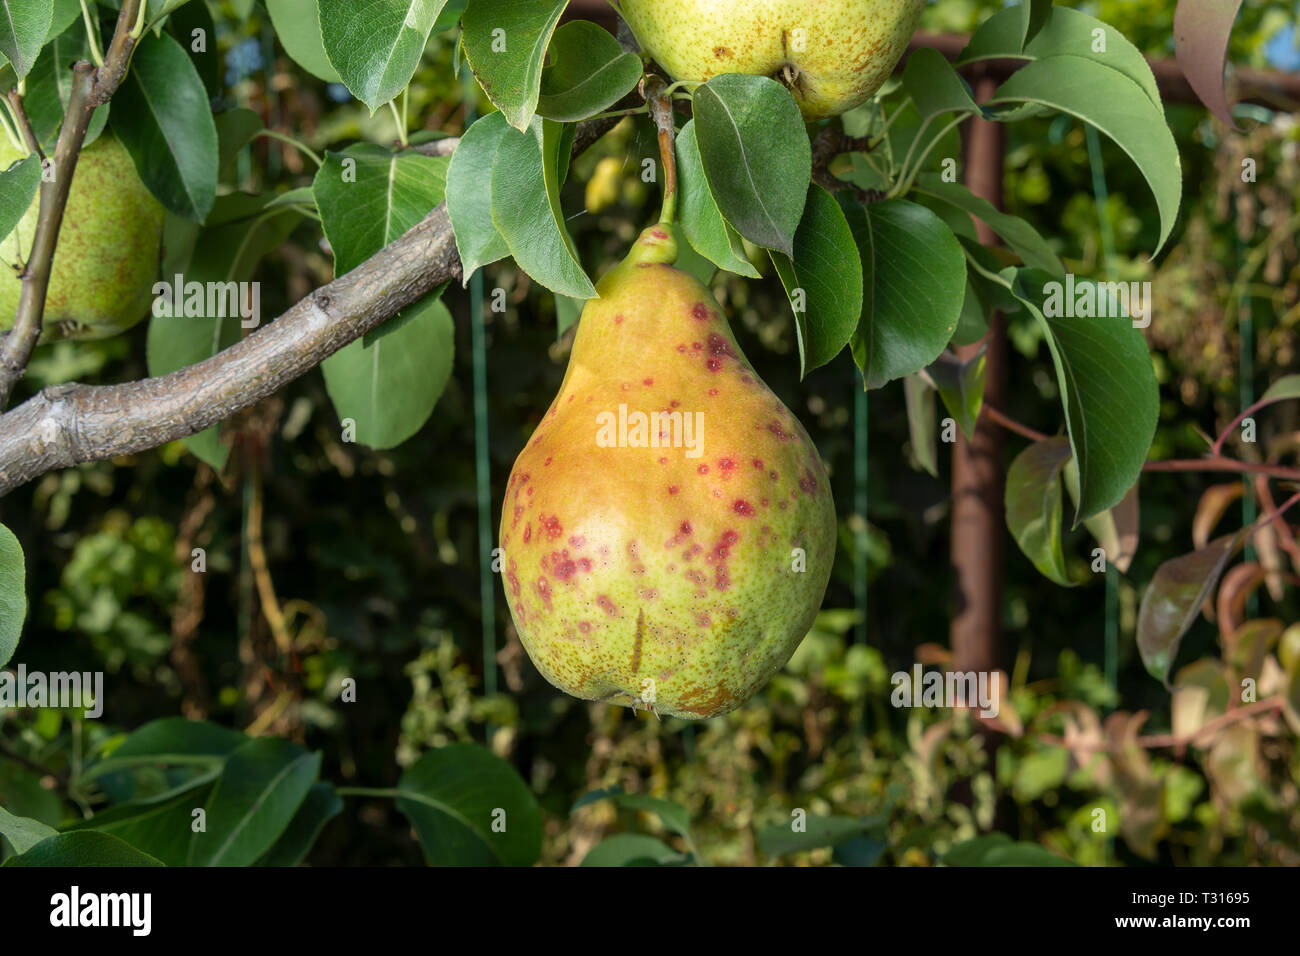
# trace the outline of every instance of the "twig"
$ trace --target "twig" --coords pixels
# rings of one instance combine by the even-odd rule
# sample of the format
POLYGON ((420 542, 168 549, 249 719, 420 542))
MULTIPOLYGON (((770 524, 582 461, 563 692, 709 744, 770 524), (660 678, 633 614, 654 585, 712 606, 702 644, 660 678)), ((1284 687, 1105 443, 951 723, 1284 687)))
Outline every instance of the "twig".
POLYGON ((10 111, 20 134, 25 142, 29 151, 37 153, 43 163, 46 158, 24 106, 22 94, 16 88, 9 91, 7 95, 10 106, 10 111))
POLYGON ((12 330, 0 343, 0 412, 6 407, 13 387, 24 374, 33 349, 39 339, 55 250, 78 159, 94 109, 108 101, 120 84, 136 41, 134 32, 142 10, 142 0, 123 0, 114 35, 103 67, 97 68, 86 60, 75 63, 67 110, 54 152, 54 176, 52 181, 42 179, 38 217, 30 252, 22 274, 19 301, 12 330))
POLYGON ((989 420, 1004 428, 1030 440, 1037 442, 1049 440, 1050 436, 1037 431, 1010 418, 985 402, 981 407, 981 415, 987 416, 989 420))

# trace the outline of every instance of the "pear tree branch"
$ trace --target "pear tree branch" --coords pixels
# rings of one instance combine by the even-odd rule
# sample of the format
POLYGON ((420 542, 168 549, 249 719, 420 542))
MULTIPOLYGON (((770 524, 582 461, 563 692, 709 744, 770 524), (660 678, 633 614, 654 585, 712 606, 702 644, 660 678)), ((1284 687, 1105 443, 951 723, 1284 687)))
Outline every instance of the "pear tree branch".
POLYGON ((111 99, 124 76, 138 36, 138 28, 144 0, 123 0, 113 37, 101 68, 83 60, 75 64, 67 109, 53 156, 53 178, 42 177, 37 223, 30 251, 21 273, 21 292, 12 330, 0 343, 0 411, 6 406, 13 387, 23 375, 40 334, 56 246, 79 156, 94 109, 111 99))
MULTIPOLYGON (((0 495, 49 471, 146 450, 199 432, 272 394, 444 282, 460 278, 461 266, 445 206, 439 206, 408 232, 351 271, 315 291, 237 343, 206 360, 164 376, 114 386, 53 385, 0 417, 0 495)), ((617 123, 617 118, 579 123, 572 151, 580 154, 617 123)))

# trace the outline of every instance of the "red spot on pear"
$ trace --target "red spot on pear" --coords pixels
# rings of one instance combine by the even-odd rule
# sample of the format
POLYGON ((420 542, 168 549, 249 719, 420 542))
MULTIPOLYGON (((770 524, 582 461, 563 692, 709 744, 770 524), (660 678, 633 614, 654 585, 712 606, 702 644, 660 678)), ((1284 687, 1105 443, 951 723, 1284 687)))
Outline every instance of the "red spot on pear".
POLYGON ((563 529, 557 516, 548 516, 542 515, 540 518, 540 527, 548 539, 555 540, 559 538, 563 533, 563 529))
POLYGON ((605 595, 600 595, 597 599, 597 605, 609 616, 613 616, 617 613, 617 609, 614 603, 605 595))
POLYGON ((653 386, 653 378, 648 377, 643 379, 643 384, 646 386, 653 386))
POLYGON ((693 307, 691 313, 697 320, 707 320, 709 317, 709 311, 703 302, 696 302, 693 307))
POLYGON ((578 626, 579 630, 583 633, 588 633, 591 631, 592 627, 591 623, 588 621, 579 621, 578 626))
POLYGON ((531 529, 531 523, 526 526, 523 536, 523 542, 526 544, 530 542, 532 534, 531 529))
POLYGON ((576 549, 582 548, 585 544, 585 537, 576 535, 570 537, 567 542, 576 549))
POLYGON ((733 505, 733 511, 737 514, 743 517, 753 517, 756 513, 755 508, 748 502, 742 499, 737 499, 733 505))
POLYGON ((536 586, 537 590, 543 601, 548 611, 551 610, 551 591, 549 583, 546 578, 539 578, 536 586))
POLYGON ((702 464, 698 467, 697 472, 702 475, 708 474, 709 468, 706 464, 702 464))

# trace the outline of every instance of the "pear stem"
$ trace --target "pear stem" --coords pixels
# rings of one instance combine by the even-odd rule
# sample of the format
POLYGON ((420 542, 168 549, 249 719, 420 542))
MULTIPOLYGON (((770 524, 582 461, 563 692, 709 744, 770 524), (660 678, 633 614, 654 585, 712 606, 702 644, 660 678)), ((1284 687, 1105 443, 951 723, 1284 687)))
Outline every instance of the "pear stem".
POLYGON ((677 192, 677 175, 674 150, 675 128, 671 95, 662 78, 650 75, 645 84, 646 100, 658 131, 658 140, 663 171, 663 204, 659 222, 664 225, 671 225, 674 221, 677 192))

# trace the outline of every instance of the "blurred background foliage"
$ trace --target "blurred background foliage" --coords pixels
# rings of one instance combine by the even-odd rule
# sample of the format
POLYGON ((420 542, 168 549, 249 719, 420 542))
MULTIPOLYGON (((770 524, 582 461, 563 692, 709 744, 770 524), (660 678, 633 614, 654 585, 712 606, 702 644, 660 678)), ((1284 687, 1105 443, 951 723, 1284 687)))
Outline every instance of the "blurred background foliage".
MULTIPOLYGON (((1300 863, 1300 751, 1282 715, 1236 724, 1189 747, 1143 747, 1136 735, 1179 731, 1178 701, 1145 673, 1132 642, 1138 597, 1160 562, 1189 550, 1203 476, 1149 475, 1141 482, 1142 545, 1118 592, 1119 654, 1113 683, 1104 671, 1105 604, 1101 582, 1069 591, 1047 584, 1015 547, 1007 548, 1004 653, 1012 706, 992 736, 964 713, 890 707, 890 674, 920 661, 942 666, 951 604, 946 460, 937 480, 913 467, 900 384, 870 394, 868 602, 865 620, 853 612, 853 402, 861 381, 847 354, 799 382, 792 316, 771 269, 760 282, 719 277, 713 284, 748 358, 814 437, 832 473, 844 543, 819 622, 788 666, 757 699, 728 716, 697 725, 569 699, 549 686, 527 660, 496 588, 498 693, 485 695, 479 582, 469 295, 446 293, 457 324, 454 377, 424 430, 390 453, 345 444, 317 371, 227 425, 232 462, 217 476, 179 446, 48 475, 0 501, 0 514, 27 550, 31 613, 18 655, 32 670, 106 670, 105 719, 85 722, 55 711, 0 712, 0 805, 57 826, 92 810, 63 798, 56 782, 127 729, 175 713, 286 736, 325 752, 322 777, 342 785, 389 786, 424 749, 464 740, 484 741, 523 773, 545 810, 544 863, 576 863, 610 834, 648 832, 685 851, 656 815, 604 800, 571 810, 580 795, 603 786, 672 799, 688 809, 696 852, 715 864, 829 863, 831 849, 783 849, 762 837, 797 812, 872 820, 835 861, 930 865, 958 842, 995 829, 1083 864, 1300 863), (272 634, 260 609, 259 586, 271 587, 285 615, 284 633, 272 634), (248 528, 259 518, 268 575, 250 557, 248 528), (337 700, 344 678, 357 679, 357 702, 337 700), (200 548, 206 573, 183 574, 200 548)), ((1155 282, 1155 319, 1148 333, 1163 393, 1154 457, 1195 457, 1243 403, 1298 363, 1300 134, 1295 114, 1249 109, 1246 135, 1231 135, 1197 107, 1168 106, 1186 172, 1184 208, 1173 248, 1155 266, 1145 258, 1158 229, 1146 187, 1123 154, 1102 144, 1108 200, 1098 208, 1084 128, 1065 117, 1018 123, 1008 128, 1005 205, 1053 239, 1073 273, 1155 282), (1259 182, 1241 183, 1241 158, 1257 160, 1259 182)), ((222 107, 246 106, 317 151, 396 137, 388 110, 371 116, 341 88, 308 77, 282 53, 260 4, 247 19, 216 3, 222 107)), ((557 337, 555 299, 505 262, 486 269, 486 289, 505 289, 508 310, 485 313, 493 500, 562 378, 570 336, 557 337)), ((658 203, 638 172, 652 145, 645 122, 626 121, 574 164, 564 201, 584 264, 596 276, 620 257, 658 203)), ((421 854, 391 802, 357 798, 326 828, 308 861, 319 864, 418 864, 421 854)), ((452 74, 454 33, 431 41, 408 108, 412 126, 456 135, 489 104, 452 74)), ((40 349, 25 388, 71 379, 106 384, 144 377, 144 325, 119 340, 40 349)), ((1012 318, 1008 415, 1051 434, 1060 426, 1055 380, 1033 328, 1012 318)), ((274 315, 332 275, 318 225, 308 221, 261 266, 263 309, 274 315)), ((1246 2, 1229 53, 1240 65, 1300 69, 1294 3, 1246 2)), ((1115 25, 1149 55, 1171 56, 1172 1, 1107 0, 1077 5, 1115 25)), ((291 146, 260 139, 240 154, 236 185, 254 193, 308 185, 313 170, 291 146)), ((1205 689, 1201 722, 1227 705, 1217 628, 1199 622, 1179 657, 1205 689)), ((922 29, 966 32, 1001 5, 985 0, 935 0, 922 29)), ((1261 442, 1242 455, 1297 447, 1300 408, 1280 404, 1261 418, 1261 442)), ((1249 595, 1254 614, 1288 626, 1300 619, 1294 588, 1249 595)), ((1296 655, 1300 632, 1273 635, 1281 656, 1296 655)), ((1082 561, 1084 539, 1067 540, 1082 561)))

